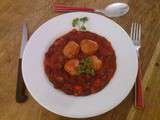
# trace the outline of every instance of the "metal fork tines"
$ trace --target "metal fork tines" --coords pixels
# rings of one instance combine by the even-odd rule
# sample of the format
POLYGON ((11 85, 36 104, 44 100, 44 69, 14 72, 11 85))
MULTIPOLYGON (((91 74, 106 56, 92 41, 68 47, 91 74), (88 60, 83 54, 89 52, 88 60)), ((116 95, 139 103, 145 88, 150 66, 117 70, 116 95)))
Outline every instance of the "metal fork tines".
POLYGON ((137 52, 139 52, 140 45, 141 33, 141 24, 133 23, 132 22, 131 31, 131 35, 130 35, 132 40, 133 40, 134 45, 136 46, 137 52))

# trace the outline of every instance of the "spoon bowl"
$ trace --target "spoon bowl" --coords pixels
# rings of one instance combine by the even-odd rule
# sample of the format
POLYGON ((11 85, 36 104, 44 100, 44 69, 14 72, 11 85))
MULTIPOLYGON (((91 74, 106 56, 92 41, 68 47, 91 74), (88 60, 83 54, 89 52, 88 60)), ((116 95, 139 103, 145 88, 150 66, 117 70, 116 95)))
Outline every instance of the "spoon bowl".
POLYGON ((129 10, 129 6, 127 4, 123 3, 113 3, 111 4, 106 7, 104 8, 106 9, 99 9, 95 10, 95 12, 102 13, 108 17, 112 17, 110 18, 115 17, 119 17, 125 15, 129 10))

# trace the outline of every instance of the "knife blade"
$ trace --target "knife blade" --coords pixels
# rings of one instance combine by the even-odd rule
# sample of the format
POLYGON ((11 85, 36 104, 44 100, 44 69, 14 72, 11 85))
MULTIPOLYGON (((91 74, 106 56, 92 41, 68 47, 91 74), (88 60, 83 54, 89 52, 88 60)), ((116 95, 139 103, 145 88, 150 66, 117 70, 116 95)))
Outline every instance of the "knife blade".
POLYGON ((28 37, 28 34, 27 27, 26 23, 23 23, 22 30, 22 39, 21 44, 20 55, 18 65, 18 70, 17 79, 16 94, 16 102, 21 103, 26 101, 27 100, 27 96, 25 92, 26 88, 25 84, 23 79, 21 66, 22 64, 22 60, 24 49, 26 45, 28 37))

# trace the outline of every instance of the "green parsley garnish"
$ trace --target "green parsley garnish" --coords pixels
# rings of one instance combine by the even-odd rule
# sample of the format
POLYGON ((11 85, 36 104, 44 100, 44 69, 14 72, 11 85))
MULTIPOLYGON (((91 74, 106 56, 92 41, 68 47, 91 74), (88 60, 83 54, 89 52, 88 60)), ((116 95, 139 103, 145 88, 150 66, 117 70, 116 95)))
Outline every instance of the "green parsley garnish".
POLYGON ((83 17, 79 19, 81 20, 80 21, 84 23, 87 21, 88 21, 88 17, 83 17))
POLYGON ((85 26, 81 26, 81 30, 84 31, 86 31, 86 27, 85 26))
POLYGON ((82 60, 81 61, 78 67, 77 68, 77 72, 79 75, 82 74, 86 74, 94 76, 95 75, 95 71, 92 60, 89 58, 85 58, 82 60))
POLYGON ((75 18, 74 20, 73 18, 72 25, 74 27, 76 27, 79 23, 79 18, 75 18))
POLYGON ((77 27, 80 31, 86 31, 85 23, 88 21, 88 17, 83 17, 81 18, 77 18, 73 19, 72 24, 73 27, 77 27))

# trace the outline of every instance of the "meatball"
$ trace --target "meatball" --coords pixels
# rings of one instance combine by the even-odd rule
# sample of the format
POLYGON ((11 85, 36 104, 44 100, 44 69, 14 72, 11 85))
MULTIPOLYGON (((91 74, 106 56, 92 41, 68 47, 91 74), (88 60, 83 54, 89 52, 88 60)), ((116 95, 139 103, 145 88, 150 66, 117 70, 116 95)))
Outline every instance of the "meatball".
POLYGON ((91 55, 95 53, 98 49, 98 45, 97 42, 87 39, 85 39, 81 41, 80 44, 81 49, 84 54, 91 55))
POLYGON ((92 61, 93 63, 93 65, 96 71, 100 70, 102 66, 102 62, 97 56, 94 55, 89 57, 92 61))
POLYGON ((65 63, 64 67, 65 71, 69 73, 69 74, 73 76, 73 75, 77 75, 77 72, 76 68, 77 68, 79 64, 79 60, 77 59, 72 59, 70 60, 66 63, 65 63))
POLYGON ((69 41, 65 46, 63 50, 63 54, 68 58, 73 58, 78 54, 80 49, 79 45, 75 42, 73 41, 69 41))

